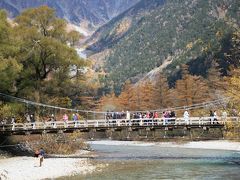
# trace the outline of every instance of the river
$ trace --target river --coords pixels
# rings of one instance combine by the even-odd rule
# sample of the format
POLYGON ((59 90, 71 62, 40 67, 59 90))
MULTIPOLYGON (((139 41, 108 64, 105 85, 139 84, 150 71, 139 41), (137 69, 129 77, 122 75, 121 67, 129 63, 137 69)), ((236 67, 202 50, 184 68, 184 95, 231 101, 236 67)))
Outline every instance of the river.
POLYGON ((80 57, 86 60, 87 58, 87 54, 85 53, 85 49, 83 48, 75 48, 77 52, 77 53, 79 56, 80 57))
POLYGON ((118 180, 127 180, 125 179, 133 180, 138 179, 142 180, 151 179, 240 179, 240 151, 206 149, 171 147, 165 147, 161 145, 153 143, 145 143, 117 141, 94 141, 90 142, 91 148, 99 154, 99 158, 93 159, 94 163, 100 163, 107 164, 107 168, 105 168, 101 171, 95 172, 95 173, 82 176, 81 175, 69 177, 64 177, 64 179, 75 180, 79 179, 100 180, 104 179, 105 180, 111 179, 118 180))

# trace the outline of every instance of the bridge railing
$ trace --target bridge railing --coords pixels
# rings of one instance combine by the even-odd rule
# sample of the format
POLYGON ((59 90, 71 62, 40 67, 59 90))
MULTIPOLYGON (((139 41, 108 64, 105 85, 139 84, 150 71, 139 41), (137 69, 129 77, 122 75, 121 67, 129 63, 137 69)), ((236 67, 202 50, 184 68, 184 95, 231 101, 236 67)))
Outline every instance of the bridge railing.
POLYGON ((181 118, 157 118, 151 119, 147 118, 135 119, 111 119, 89 120, 69 121, 65 122, 63 121, 45 122, 23 123, 4 124, 0 124, 0 131, 5 131, 28 130, 34 130, 61 129, 82 128, 103 127, 108 127, 137 126, 166 126, 173 125, 177 126, 182 125, 196 125, 223 124, 223 125, 228 122, 236 123, 239 122, 239 117, 225 117, 227 118, 219 117, 195 117, 185 118, 179 117, 181 118))

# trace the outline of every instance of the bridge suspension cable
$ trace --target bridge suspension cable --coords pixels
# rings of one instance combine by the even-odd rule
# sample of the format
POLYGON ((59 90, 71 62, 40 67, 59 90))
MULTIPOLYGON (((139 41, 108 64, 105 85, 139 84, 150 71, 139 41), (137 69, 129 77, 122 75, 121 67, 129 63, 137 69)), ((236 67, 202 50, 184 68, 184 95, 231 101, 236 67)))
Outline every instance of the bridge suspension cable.
POLYGON ((169 109, 178 110, 182 110, 186 109, 190 110, 193 109, 204 108, 208 106, 222 104, 220 103, 226 102, 230 99, 228 98, 221 98, 223 99, 219 99, 205 102, 201 103, 199 103, 187 106, 183 106, 172 108, 169 109))
MULTIPOLYGON (((229 97, 227 98, 223 98, 205 102, 193 104, 188 106, 181 106, 169 108, 165 108, 159 109, 139 111, 129 111, 130 113, 139 112, 146 112, 150 111, 152 112, 154 111, 161 112, 169 110, 175 111, 182 110, 188 109, 187 110, 204 108, 208 106, 217 105, 222 104, 229 101, 230 98, 229 97)), ((20 98, 2 93, 0 93, 0 96, 9 98, 9 99, 22 103, 29 104, 37 106, 51 108, 56 109, 69 111, 74 112, 93 113, 104 114, 109 112, 103 111, 97 111, 83 110, 67 108, 56 106, 40 103, 39 103, 21 98, 20 98)))
POLYGON ((106 113, 104 112, 97 111, 83 110, 75 109, 67 108, 56 106, 40 103, 39 103, 32 101, 21 98, 20 98, 13 96, 2 93, 0 93, 0 96, 9 98, 9 99, 22 103, 29 104, 37 106, 51 108, 56 109, 69 111, 73 112, 77 112, 92 113, 106 113))
POLYGON ((202 102, 203 103, 198 103, 187 106, 180 106, 169 108, 165 108, 152 110, 136 111, 130 111, 133 112, 140 112, 155 111, 160 112, 158 111, 164 112, 162 111, 173 110, 171 111, 183 110, 188 109, 186 110, 197 109, 204 108, 208 106, 217 105, 219 105, 229 101, 230 98, 228 96, 227 98, 223 98, 210 101, 202 102))

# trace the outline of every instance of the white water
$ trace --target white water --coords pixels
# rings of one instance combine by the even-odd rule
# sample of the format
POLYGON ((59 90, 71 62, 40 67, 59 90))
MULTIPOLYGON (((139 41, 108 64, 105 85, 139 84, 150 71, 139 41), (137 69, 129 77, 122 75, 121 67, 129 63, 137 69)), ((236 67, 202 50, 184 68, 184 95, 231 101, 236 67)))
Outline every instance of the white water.
POLYGON ((77 31, 81 34, 85 36, 89 36, 90 35, 87 31, 80 27, 76 25, 72 25, 76 31, 77 31))
POLYGON ((83 48, 75 48, 79 56, 84 59, 87 59, 87 55, 84 51, 86 50, 83 48))

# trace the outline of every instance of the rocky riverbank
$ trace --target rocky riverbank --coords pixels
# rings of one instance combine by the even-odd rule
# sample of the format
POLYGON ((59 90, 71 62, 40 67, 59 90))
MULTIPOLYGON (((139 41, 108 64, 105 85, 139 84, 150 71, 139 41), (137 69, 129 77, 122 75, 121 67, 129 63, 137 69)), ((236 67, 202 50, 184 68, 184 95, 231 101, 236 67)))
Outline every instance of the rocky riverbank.
POLYGON ((80 158, 84 155, 87 157, 85 152, 80 152, 79 150, 78 154, 75 154, 68 157, 66 156, 63 157, 47 158, 44 159, 42 167, 39 166, 39 159, 37 158, 24 156, 20 157, 14 157, 4 158, 0 159, 0 180, 12 180, 16 179, 21 180, 29 180, 27 179, 36 180, 50 178, 55 178, 63 176, 70 176, 78 174, 84 174, 93 172, 97 168, 91 162, 89 158, 80 158))

